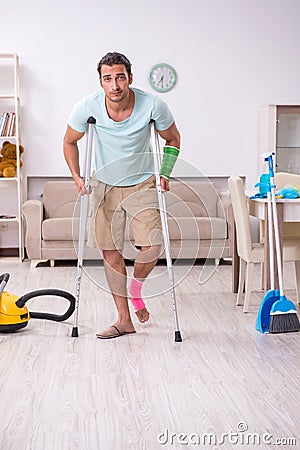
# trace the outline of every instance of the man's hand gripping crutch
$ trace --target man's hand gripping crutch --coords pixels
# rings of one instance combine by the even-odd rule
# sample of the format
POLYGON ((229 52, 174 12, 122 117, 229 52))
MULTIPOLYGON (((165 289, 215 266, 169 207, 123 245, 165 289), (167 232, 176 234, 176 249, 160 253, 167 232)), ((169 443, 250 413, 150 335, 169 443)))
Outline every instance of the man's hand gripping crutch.
POLYGON ((166 145, 164 148, 163 157, 161 160, 159 137, 155 127, 154 121, 151 121, 150 125, 151 129, 151 136, 152 148, 154 156, 155 173, 161 221, 167 265, 169 279, 171 290, 172 301, 175 325, 175 342, 181 342, 182 340, 181 333, 179 329, 179 324, 177 310, 174 282, 174 278, 170 248, 169 230, 168 227, 166 205, 164 196, 164 192, 169 189, 168 184, 169 177, 176 162, 179 152, 179 151, 176 147, 166 145))

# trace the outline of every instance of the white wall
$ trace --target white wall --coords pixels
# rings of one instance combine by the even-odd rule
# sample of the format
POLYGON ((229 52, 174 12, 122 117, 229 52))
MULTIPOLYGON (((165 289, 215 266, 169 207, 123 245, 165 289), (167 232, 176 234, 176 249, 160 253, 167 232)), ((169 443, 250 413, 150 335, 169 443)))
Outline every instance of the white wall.
POLYGON ((300 0, 171 0, 143 0, 113 1, 91 0, 87 2, 76 0, 18 1, 12 0, 4 5, 1 15, 1 52, 16 52, 21 60, 22 143, 25 147, 24 175, 65 175, 69 173, 62 155, 62 140, 68 116, 75 101, 98 88, 97 65, 99 59, 108 51, 119 51, 125 53, 133 63, 134 85, 149 90, 147 75, 149 68, 157 62, 169 62, 178 72, 178 84, 172 92, 161 95, 171 107, 182 135, 182 157, 207 175, 228 175, 235 173, 246 175, 250 186, 256 181, 258 166, 258 139, 259 107, 271 103, 300 104, 300 62, 299 53, 300 31, 300 0))

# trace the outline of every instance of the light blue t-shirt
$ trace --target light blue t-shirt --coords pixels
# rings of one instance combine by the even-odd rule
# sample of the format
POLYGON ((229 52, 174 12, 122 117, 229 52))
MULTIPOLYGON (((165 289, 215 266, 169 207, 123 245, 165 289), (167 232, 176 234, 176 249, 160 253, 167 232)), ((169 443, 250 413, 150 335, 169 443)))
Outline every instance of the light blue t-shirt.
POLYGON ((118 186, 128 186, 137 184, 149 178, 153 173, 153 156, 150 144, 150 121, 154 119, 156 129, 161 131, 169 128, 175 122, 172 114, 165 102, 157 96, 131 87, 135 97, 134 107, 131 116, 120 122, 115 122, 108 116, 105 104, 105 94, 102 89, 86 97, 75 105, 68 122, 69 126, 79 132, 85 132, 87 128, 87 119, 93 115, 96 121, 94 137, 94 164, 98 179, 106 184, 118 186))

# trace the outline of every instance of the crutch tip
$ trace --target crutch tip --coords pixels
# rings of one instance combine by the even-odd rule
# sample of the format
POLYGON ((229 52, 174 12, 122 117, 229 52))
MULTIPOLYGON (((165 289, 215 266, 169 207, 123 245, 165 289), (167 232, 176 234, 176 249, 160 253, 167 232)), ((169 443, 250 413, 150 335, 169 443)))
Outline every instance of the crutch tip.
POLYGON ((182 339, 180 331, 175 331, 175 342, 182 342, 182 339))
POLYGON ((78 327, 73 327, 71 336, 74 337, 78 337, 79 336, 78 331, 78 327))

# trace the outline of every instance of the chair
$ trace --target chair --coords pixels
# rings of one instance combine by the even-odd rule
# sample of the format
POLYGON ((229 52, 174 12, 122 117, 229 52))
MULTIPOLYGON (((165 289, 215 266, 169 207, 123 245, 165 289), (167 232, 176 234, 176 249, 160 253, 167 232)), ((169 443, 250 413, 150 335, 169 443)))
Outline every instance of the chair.
MULTIPOLYGON (((237 252, 240 259, 240 264, 239 281, 237 299, 237 305, 242 305, 242 298, 245 285, 245 297, 243 311, 244 313, 248 312, 252 288, 252 283, 254 264, 259 263, 263 263, 264 259, 264 243, 253 243, 252 240, 248 207, 242 179, 237 176, 231 176, 228 181, 228 185, 231 197, 234 217, 236 227, 237 245, 237 252)), ((288 239, 283 241, 283 261, 295 261, 297 298, 299 302, 298 294, 300 290, 300 284, 299 280, 300 270, 300 241, 288 239)))
POLYGON ((262 243, 253 243, 252 240, 249 216, 246 197, 244 191, 243 182, 240 177, 230 177, 228 181, 228 185, 231 198, 235 223, 237 240, 237 252, 240 259, 239 279, 237 299, 237 305, 242 305, 242 297, 245 284, 245 299, 243 312, 248 312, 252 286, 253 271, 255 263, 262 263, 264 259, 264 247, 262 243))
POLYGON ((300 174, 296 174, 287 172, 276 172, 274 175, 274 181, 276 185, 276 189, 281 189, 285 187, 287 185, 293 185, 300 186, 300 174))

